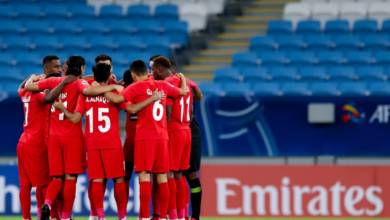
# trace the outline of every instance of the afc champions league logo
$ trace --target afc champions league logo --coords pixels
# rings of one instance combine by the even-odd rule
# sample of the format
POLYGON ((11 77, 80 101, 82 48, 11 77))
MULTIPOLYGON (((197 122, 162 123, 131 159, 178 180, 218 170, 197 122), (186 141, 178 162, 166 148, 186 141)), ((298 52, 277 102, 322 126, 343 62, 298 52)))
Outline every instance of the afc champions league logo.
POLYGON ((343 123, 347 124, 350 123, 359 124, 365 121, 366 115, 362 110, 362 109, 357 108, 354 104, 346 104, 342 106, 342 113, 341 118, 343 123))

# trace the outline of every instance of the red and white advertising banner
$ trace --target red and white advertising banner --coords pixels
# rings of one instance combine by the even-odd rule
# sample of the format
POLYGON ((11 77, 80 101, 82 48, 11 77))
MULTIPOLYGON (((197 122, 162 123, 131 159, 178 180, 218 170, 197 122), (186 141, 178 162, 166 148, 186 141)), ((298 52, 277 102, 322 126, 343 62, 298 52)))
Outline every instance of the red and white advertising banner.
POLYGON ((390 166, 315 166, 251 165, 221 165, 205 164, 202 168, 203 199, 202 216, 222 216, 231 217, 235 216, 258 217, 353 217, 390 217, 390 166))

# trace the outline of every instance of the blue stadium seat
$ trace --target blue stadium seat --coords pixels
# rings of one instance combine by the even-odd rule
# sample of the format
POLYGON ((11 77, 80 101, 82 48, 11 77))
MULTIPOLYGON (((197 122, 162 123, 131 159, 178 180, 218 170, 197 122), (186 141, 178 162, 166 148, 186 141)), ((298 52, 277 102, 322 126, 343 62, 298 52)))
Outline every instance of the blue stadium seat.
POLYGON ((163 37, 151 36, 144 38, 144 42, 146 46, 146 51, 147 51, 152 54, 158 54, 163 55, 169 57, 171 57, 172 52, 171 49, 169 38, 163 37))
POLYGON ((52 30, 51 20, 27 20, 24 24, 25 29, 26 27, 27 35, 30 35, 34 33, 43 34, 47 34, 51 32, 52 30))
POLYGON ((174 4, 170 4, 166 3, 168 4, 163 4, 157 5, 156 9, 155 7, 154 18, 162 21, 170 20, 173 21, 180 19, 179 18, 178 6, 174 4))
POLYGON ((122 17, 124 16, 123 13, 122 7, 118 5, 110 4, 112 5, 104 5, 100 8, 99 17, 104 18, 122 17))
POLYGON ((91 46, 91 47, 98 48, 104 50, 113 50, 117 48, 119 46, 112 37, 108 36, 104 36, 100 35, 95 36, 91 35, 90 37, 87 36, 88 41, 91 46))
POLYGON ((274 82, 259 82, 254 84, 253 83, 252 88, 253 92, 258 96, 279 96, 283 95, 279 84, 274 82))
POLYGON ((383 21, 381 31, 384 33, 388 33, 386 34, 390 33, 390 19, 387 19, 383 21))
POLYGON ((290 81, 299 80, 300 78, 300 77, 297 73, 297 69, 292 67, 274 67, 269 69, 269 72, 272 77, 273 80, 282 81, 290 81))
POLYGON ((224 89, 226 97, 227 96, 234 97, 245 96, 249 96, 254 95, 254 93, 251 89, 249 85, 250 84, 242 83, 224 83, 226 84, 222 84, 223 89, 224 89))
POLYGON ((250 39, 250 50, 255 52, 259 51, 270 50, 268 51, 274 50, 278 48, 278 44, 277 43, 272 37, 268 36, 257 36, 250 39))
POLYGON ((256 67, 258 68, 245 68, 241 69, 241 74, 244 79, 245 82, 248 83, 252 83, 250 84, 256 83, 260 81, 267 81, 272 80, 272 76, 269 74, 268 73, 266 68, 256 67))
POLYGON ((348 64, 353 65, 362 65, 374 63, 375 61, 372 56, 370 52, 362 51, 349 51, 345 53, 345 57, 347 61, 348 64))
POLYGON ((358 36, 348 35, 336 35, 333 39, 334 43, 335 43, 337 48, 341 50, 358 49, 364 46, 364 45, 358 36))
POLYGON ((363 35, 368 34, 372 34, 377 32, 378 30, 378 23, 376 20, 368 19, 364 19, 362 20, 358 20, 354 22, 353 27, 353 32, 359 34, 363 35))
POLYGON ((15 81, 19 81, 24 79, 23 75, 22 75, 20 70, 16 68, 9 68, 1 67, 0 70, 1 74, 0 75, 0 83, 3 85, 9 82, 15 81))
POLYGON ((371 50, 384 49, 389 48, 390 45, 390 41, 388 36, 387 35, 379 34, 373 34, 369 35, 366 35, 361 38, 364 45, 364 48, 367 49, 371 50))
POLYGON ((182 46, 187 44, 189 39, 188 30, 188 23, 184 21, 168 21, 163 23, 164 31, 163 36, 168 37, 172 43, 182 46))
POLYGON ((378 81, 384 81, 388 79, 390 77, 385 74, 384 69, 382 66, 368 66, 364 67, 356 68, 356 73, 360 80, 365 81, 377 80, 378 81))
POLYGON ((314 53, 315 52, 307 52, 297 51, 293 51, 287 54, 288 58, 290 61, 290 66, 299 67, 303 65, 313 65, 319 62, 314 53))
POLYGON ((258 66, 258 62, 257 57, 255 53, 248 52, 245 52, 241 53, 237 53, 233 55, 232 60, 233 58, 232 64, 234 67, 239 68, 256 67, 258 66))
POLYGON ((19 66, 20 65, 30 65, 28 64, 37 65, 41 65, 41 61, 42 57, 41 58, 38 54, 34 54, 22 53, 20 54, 16 54, 14 55, 15 59, 19 66))
POLYGON ((279 51, 277 52, 270 52, 260 53, 259 56, 261 65, 267 67, 278 66, 283 65, 288 63, 289 61, 285 54, 283 52, 279 52, 279 51))
POLYGON ((310 96, 311 94, 311 92, 307 83, 301 82, 286 82, 281 85, 281 89, 285 97, 286 96, 310 96))
POLYGON ((276 37, 276 40, 279 46, 279 49, 282 50, 293 50, 302 49, 306 47, 306 44, 301 37, 292 35, 287 35, 285 36, 280 36, 276 37))
POLYGON ((83 19, 96 17, 94 8, 92 6, 85 4, 71 4, 70 6, 71 10, 70 10, 72 15, 72 19, 83 19))
POLYGON ((329 35, 307 35, 305 38, 305 42, 308 48, 311 49, 317 50, 322 49, 329 49, 335 47, 335 44, 329 35))
POLYGON ((18 4, 16 8, 15 6, 17 16, 19 19, 22 18, 30 19, 33 18, 39 18, 44 16, 45 15, 38 4, 18 4))
POLYGON ((325 32, 329 34, 346 34, 350 31, 349 28, 349 24, 347 20, 330 20, 326 22, 325 27, 325 32))
POLYGON ((123 34, 127 35, 129 34, 133 34, 137 32, 137 28, 135 24, 129 19, 112 19, 108 21, 110 31, 109 32, 114 35, 117 34, 123 34))
POLYGON ((146 47, 144 42, 143 42, 142 38, 134 36, 122 35, 124 36, 119 37, 115 37, 115 42, 119 44, 121 49, 128 51, 140 51, 146 47))
POLYGON ((72 16, 72 14, 70 8, 65 4, 55 4, 49 3, 51 4, 43 4, 42 8, 45 15, 45 18, 54 19, 56 19, 60 17, 64 18, 68 18, 72 16))
POLYGON ((356 75, 355 70, 353 67, 347 66, 344 66, 340 67, 330 67, 327 69, 327 73, 330 77, 332 80, 343 81, 349 81, 358 80, 358 76, 356 75))
POLYGON ((373 82, 368 85, 368 87, 370 92, 370 96, 386 96, 386 97, 390 96, 390 83, 388 82, 373 82))
POLYGON ((226 68, 217 69, 214 74, 213 81, 214 79, 214 82, 222 84, 240 82, 242 81, 242 78, 239 71, 235 68, 228 67, 226 68))
POLYGON ((287 20, 272 20, 268 22, 268 28, 267 33, 270 35, 281 35, 288 34, 292 33, 292 22, 287 20))
POLYGON ((33 42, 35 45, 37 49, 54 49, 54 50, 62 48, 62 44, 60 40, 55 36, 41 36, 39 37, 33 38, 33 42))
POLYGON ((386 66, 390 66, 390 51, 378 51, 380 52, 375 52, 374 55, 375 59, 377 64, 385 65, 386 66))
POLYGON ((65 49, 78 49, 76 50, 82 49, 86 49, 90 47, 89 41, 84 37, 83 36, 73 35, 67 35, 69 36, 65 36, 61 39, 65 49))
POLYGON ((220 96, 224 94, 224 93, 220 85, 215 83, 208 82, 204 82, 199 85, 199 86, 205 96, 211 95, 215 95, 220 96))
POLYGON ((160 35, 160 32, 161 34, 163 30, 162 25, 159 21, 155 20, 148 20, 144 21, 140 21, 136 22, 137 34, 143 37, 149 36, 152 35, 160 35))
POLYGON ((339 96, 341 93, 338 88, 338 84, 334 82, 315 82, 311 84, 310 89, 312 93, 313 96, 339 96))
POLYGON ((302 20, 304 21, 299 21, 297 25, 296 32, 298 34, 305 34, 303 35, 310 34, 317 34, 321 33, 321 25, 319 21, 313 20, 302 20))
POLYGON ((0 18, 3 19, 8 19, 15 18, 17 15, 15 7, 14 6, 16 5, 10 4, 0 4, 0 18))
POLYGON ((326 70, 324 67, 320 67, 306 66, 308 67, 303 67, 298 70, 300 76, 302 80, 310 81, 314 81, 329 80, 330 77, 326 74, 326 70))
POLYGON ((9 34, 17 34, 21 33, 25 31, 24 25, 23 25, 22 21, 15 20, 11 19, 0 19, 0 33, 9 34))
POLYGON ((340 51, 328 51, 324 50, 326 51, 318 51, 317 57, 318 59, 319 64, 324 65, 337 65, 345 63, 345 59, 343 55, 340 51))
MULTIPOLYGON (((113 52, 115 53, 111 53, 110 55, 112 59, 113 63, 114 63, 120 66, 125 65, 123 66, 129 67, 129 63, 130 64, 125 53, 119 52, 113 52)), ((115 64, 114 66, 116 66, 115 64)))
POLYGON ((142 4, 139 4, 135 5, 131 5, 128 7, 127 14, 128 17, 134 20, 141 20, 150 19, 151 15, 151 10, 149 5, 142 4))
POLYGON ((29 37, 21 36, 15 35, 17 36, 12 36, 5 38, 5 43, 6 43, 8 48, 12 50, 13 49, 17 48, 26 49, 30 49, 34 46, 33 45, 30 38, 29 37))
POLYGON ((80 25, 74 21, 70 20, 63 20, 55 19, 57 20, 53 21, 52 26, 54 33, 57 34, 61 35, 63 34, 80 33, 82 30, 82 28, 78 26, 80 25))
POLYGON ((10 66, 15 64, 14 61, 15 60, 13 56, 14 55, 9 54, 11 53, 5 52, 0 52, 0 64, 10 66))
MULTIPOLYGON (((32 64, 28 64, 30 65, 23 65, 21 72, 22 76, 26 78, 30 76, 32 74, 40 74, 44 71, 43 70, 41 65, 32 64)), ((66 59, 62 58, 60 59, 64 60, 66 59)))
POLYGON ((107 34, 111 32, 111 30, 109 26, 102 20, 94 19, 86 19, 79 22, 78 27, 81 28, 83 36, 84 35, 89 35, 91 36, 99 34, 107 34))
POLYGON ((343 96, 368 96, 369 94, 366 83, 358 82, 343 82, 345 83, 340 83, 339 88, 343 96))
POLYGON ((10 95, 12 96, 16 96, 17 95, 17 91, 21 82, 19 81, 21 80, 7 80, 7 82, 4 82, 4 81, 0 84, 1 90, 6 92, 10 95))

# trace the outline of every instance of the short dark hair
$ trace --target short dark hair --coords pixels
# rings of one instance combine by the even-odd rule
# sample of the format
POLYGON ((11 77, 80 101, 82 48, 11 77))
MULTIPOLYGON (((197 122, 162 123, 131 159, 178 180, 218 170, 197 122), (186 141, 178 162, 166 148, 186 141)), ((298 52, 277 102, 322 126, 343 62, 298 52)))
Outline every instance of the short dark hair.
POLYGON ((156 58, 153 61, 153 65, 157 65, 167 68, 171 68, 171 63, 168 58, 167 58, 163 56, 160 56, 156 58))
POLYGON ((42 65, 46 65, 47 64, 53 60, 59 60, 60 58, 58 56, 54 55, 48 55, 44 57, 42 61, 42 65))
POLYGON ((146 75, 147 73, 147 67, 143 61, 141 60, 136 60, 132 62, 130 66, 130 71, 137 75, 138 76, 146 75))
POLYGON ((152 61, 156 58, 161 56, 163 55, 154 55, 150 57, 149 61, 152 61))
POLYGON ((111 66, 105 63, 100 63, 95 65, 94 65, 92 69, 93 71, 95 81, 100 82, 106 82, 109 78, 111 74, 111 66))
POLYGON ((100 54, 102 55, 98 55, 95 59, 95 63, 98 63, 100 61, 109 60, 112 64, 112 58, 109 56, 105 54, 100 54))
POLYGON ((82 74, 81 67, 84 66, 85 66, 85 60, 83 57, 79 56, 70 56, 66 62, 67 66, 67 70, 66 74, 69 75, 79 76, 82 74))
POLYGON ((125 86, 127 86, 133 83, 134 81, 131 74, 131 72, 129 69, 127 70, 123 73, 123 81, 125 86))

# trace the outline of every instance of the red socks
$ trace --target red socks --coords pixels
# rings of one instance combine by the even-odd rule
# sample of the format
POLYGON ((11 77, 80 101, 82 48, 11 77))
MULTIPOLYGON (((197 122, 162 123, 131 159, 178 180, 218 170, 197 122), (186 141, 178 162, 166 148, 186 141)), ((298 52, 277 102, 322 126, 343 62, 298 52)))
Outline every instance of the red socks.
POLYGON ((104 201, 104 183, 102 182, 95 182, 91 181, 90 183, 91 185, 90 190, 91 188, 91 196, 90 201, 92 205, 93 203, 94 208, 95 216, 98 216, 100 218, 104 218, 103 199, 104 201))
POLYGON ((153 217, 159 217, 160 215, 160 211, 159 194, 159 189, 158 185, 157 180, 153 180, 152 185, 152 201, 153 213, 153 217))
POLYGON ((185 216, 185 207, 186 203, 184 193, 185 195, 185 186, 183 183, 182 179, 175 179, 177 190, 177 202, 178 218, 184 218, 185 216))
POLYGON ((165 219, 166 219, 167 215, 169 199, 169 187, 167 182, 163 183, 159 183, 158 185, 159 189, 159 195, 158 199, 160 210, 160 218, 165 219))
POLYGON ((169 201, 168 212, 170 219, 176 219, 178 218, 177 213, 177 201, 176 199, 177 195, 177 191, 175 179, 171 178, 168 179, 169 191, 169 201))
POLYGON ((188 186, 187 181, 185 177, 183 175, 182 180, 182 184, 184 185, 185 193, 183 194, 185 203, 185 217, 189 217, 189 209, 190 197, 190 193, 189 184, 188 186))
POLYGON ((64 183, 63 192, 63 208, 62 212, 61 217, 66 219, 70 218, 72 213, 73 205, 75 199, 76 187, 76 179, 66 179, 64 183))
POLYGON ((45 195, 47 187, 47 185, 43 185, 45 186, 38 186, 36 189, 36 195, 37 205, 38 209, 37 210, 38 214, 37 212, 38 217, 41 217, 41 208, 43 205, 45 199, 45 195))
POLYGON ((147 181, 143 182, 140 182, 140 210, 139 217, 142 218, 150 218, 150 210, 149 206, 151 198, 151 182, 147 181))
POLYGON ((44 203, 50 206, 50 208, 53 202, 54 201, 61 190, 62 188, 62 180, 60 179, 53 179, 50 183, 48 187, 46 192, 45 199, 44 203))
POLYGON ((31 187, 29 186, 20 186, 19 198, 20 200, 22 211, 23 220, 24 219, 31 219, 31 211, 30 213, 31 205, 31 187))
POLYGON ((124 182, 118 182, 120 183, 115 183, 114 188, 114 194, 117 206, 118 212, 118 218, 121 219, 125 217, 127 212, 127 208, 128 196, 126 188, 126 183, 124 182))

